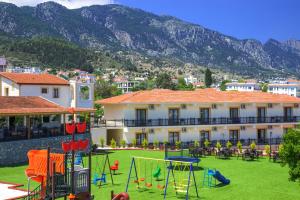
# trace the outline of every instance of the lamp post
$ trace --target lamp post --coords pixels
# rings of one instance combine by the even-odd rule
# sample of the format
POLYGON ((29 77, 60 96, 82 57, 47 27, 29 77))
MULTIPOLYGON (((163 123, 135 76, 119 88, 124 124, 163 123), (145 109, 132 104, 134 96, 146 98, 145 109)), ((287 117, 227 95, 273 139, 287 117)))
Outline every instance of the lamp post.
POLYGON ((272 148, 272 131, 270 131, 270 135, 269 142, 270 150, 269 157, 271 160, 272 148))

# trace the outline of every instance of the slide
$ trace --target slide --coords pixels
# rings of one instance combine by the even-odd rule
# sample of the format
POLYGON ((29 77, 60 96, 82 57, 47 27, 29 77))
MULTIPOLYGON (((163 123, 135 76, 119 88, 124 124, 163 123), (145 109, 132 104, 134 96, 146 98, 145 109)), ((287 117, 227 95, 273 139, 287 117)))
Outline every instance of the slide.
POLYGON ((215 171, 215 174, 213 176, 216 180, 217 178, 217 180, 225 185, 226 185, 230 184, 230 180, 225 178, 219 171, 215 171))
POLYGON ((129 200, 129 195, 127 193, 123 192, 123 193, 118 194, 114 196, 112 200, 129 200))

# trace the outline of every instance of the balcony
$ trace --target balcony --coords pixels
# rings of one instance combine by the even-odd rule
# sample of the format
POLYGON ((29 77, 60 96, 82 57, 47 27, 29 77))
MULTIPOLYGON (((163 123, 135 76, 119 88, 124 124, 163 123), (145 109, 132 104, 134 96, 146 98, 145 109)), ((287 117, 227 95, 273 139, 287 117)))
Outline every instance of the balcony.
POLYGON ((292 123, 296 123, 300 121, 300 116, 287 117, 281 116, 275 116, 273 117, 250 117, 228 118, 208 118, 204 119, 200 118, 182 118, 173 120, 167 119, 159 119, 137 120, 129 120, 125 119, 121 120, 95 120, 94 127, 144 127, 167 126, 182 126, 205 125, 216 125, 239 124, 261 124, 292 123))

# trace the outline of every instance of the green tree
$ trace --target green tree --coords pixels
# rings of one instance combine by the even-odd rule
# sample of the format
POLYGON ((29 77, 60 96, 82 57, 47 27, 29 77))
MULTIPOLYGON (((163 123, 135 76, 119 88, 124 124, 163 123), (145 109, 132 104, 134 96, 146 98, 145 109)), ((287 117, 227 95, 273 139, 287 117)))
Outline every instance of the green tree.
POLYGON ((232 82, 228 80, 223 80, 220 85, 220 90, 222 91, 226 91, 226 84, 232 82))
POLYGON ((184 78, 180 77, 178 79, 177 89, 180 90, 192 90, 194 89, 192 84, 191 83, 187 84, 186 85, 186 80, 185 82, 184 78))
POLYGON ((260 87, 262 91, 263 92, 267 92, 268 90, 268 84, 266 83, 262 83, 261 85, 260 83, 260 87))
POLYGON ((118 95, 122 94, 121 90, 118 89, 117 86, 111 84, 102 79, 101 79, 96 82, 94 91, 95 93, 95 99, 100 99, 107 98, 118 95))
POLYGON ((288 165, 289 169, 289 179, 292 181, 299 181, 300 184, 300 129, 289 129, 287 133, 283 136, 283 143, 279 151, 280 157, 282 161, 282 166, 288 165))
POLYGON ((156 83, 156 87, 158 88, 169 89, 175 89, 175 85, 172 80, 171 76, 167 73, 159 73, 157 77, 155 83, 156 83))
POLYGON ((213 81, 212 76, 212 71, 211 73, 210 69, 207 68, 205 71, 205 86, 209 88, 212 84, 213 81))

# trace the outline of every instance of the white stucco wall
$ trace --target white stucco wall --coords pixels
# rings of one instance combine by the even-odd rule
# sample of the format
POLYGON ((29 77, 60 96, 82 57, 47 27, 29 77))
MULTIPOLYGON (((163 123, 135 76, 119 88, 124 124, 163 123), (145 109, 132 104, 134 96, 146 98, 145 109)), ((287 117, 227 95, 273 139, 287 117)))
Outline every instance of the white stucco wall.
POLYGON ((65 107, 70 107, 71 103, 70 92, 70 86, 68 85, 64 86, 58 85, 20 85, 20 96, 39 96, 44 98, 50 101, 65 107), (55 88, 59 88, 59 98, 53 98, 53 89, 55 88), (48 88, 48 93, 46 94, 42 94, 41 89, 43 88, 48 88))
POLYGON ((10 80, 5 78, 6 77, 1 77, 1 85, 0 83, 1 87, 1 96, 5 96, 5 88, 8 88, 9 90, 9 96, 19 96, 19 85, 15 83, 10 80))

